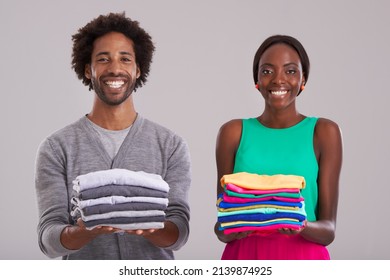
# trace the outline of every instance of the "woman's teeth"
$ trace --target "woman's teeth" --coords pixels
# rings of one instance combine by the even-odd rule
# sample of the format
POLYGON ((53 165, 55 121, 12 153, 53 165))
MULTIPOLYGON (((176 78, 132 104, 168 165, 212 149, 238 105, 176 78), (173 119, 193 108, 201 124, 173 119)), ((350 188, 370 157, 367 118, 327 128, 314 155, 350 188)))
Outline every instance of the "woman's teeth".
POLYGON ((283 95, 287 93, 287 91, 271 91, 271 94, 276 95, 283 95))

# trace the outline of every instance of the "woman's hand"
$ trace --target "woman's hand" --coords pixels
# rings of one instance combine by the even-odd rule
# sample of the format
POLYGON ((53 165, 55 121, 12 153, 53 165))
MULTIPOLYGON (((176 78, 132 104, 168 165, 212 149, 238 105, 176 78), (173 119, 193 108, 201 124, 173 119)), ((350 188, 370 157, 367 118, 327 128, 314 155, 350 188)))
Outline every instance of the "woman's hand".
POLYGON ((306 226, 307 224, 307 220, 305 220, 303 226, 299 229, 297 230, 289 228, 282 228, 277 231, 280 233, 290 235, 294 235, 298 234, 302 232, 306 226))
POLYGON ((215 225, 214 231, 218 238, 221 242, 228 243, 232 241, 248 237, 249 235, 253 233, 253 231, 249 231, 233 233, 229 234, 224 234, 224 232, 219 230, 219 225, 218 221, 215 225))

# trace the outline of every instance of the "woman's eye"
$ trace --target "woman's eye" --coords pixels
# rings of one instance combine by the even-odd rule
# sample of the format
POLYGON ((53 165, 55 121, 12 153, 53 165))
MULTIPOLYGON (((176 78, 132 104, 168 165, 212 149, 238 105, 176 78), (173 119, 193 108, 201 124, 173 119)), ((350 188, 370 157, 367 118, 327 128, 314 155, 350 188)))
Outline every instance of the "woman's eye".
POLYGON ((295 69, 294 69, 287 70, 287 73, 290 74, 295 74, 296 72, 296 70, 295 69))
POLYGON ((263 69, 262 72, 262 74, 267 75, 267 74, 271 74, 273 72, 271 70, 267 69, 263 69))

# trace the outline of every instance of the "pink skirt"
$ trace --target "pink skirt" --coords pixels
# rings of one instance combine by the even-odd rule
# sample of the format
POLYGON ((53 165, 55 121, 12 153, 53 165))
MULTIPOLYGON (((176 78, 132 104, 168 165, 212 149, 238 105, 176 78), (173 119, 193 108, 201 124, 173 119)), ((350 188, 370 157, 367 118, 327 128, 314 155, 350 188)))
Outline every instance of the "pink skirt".
POLYGON ((276 233, 262 235, 254 234, 242 239, 236 240, 226 244, 224 251, 221 258, 223 260, 329 260, 330 256, 326 246, 308 241, 299 235, 288 235, 276 233))

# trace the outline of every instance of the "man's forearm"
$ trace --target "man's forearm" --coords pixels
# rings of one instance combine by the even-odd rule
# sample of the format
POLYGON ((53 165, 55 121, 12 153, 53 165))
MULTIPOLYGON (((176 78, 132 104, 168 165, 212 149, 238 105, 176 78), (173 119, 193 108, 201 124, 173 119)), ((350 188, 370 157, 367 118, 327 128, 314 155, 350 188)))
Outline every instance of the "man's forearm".
POLYGON ((178 240, 179 234, 179 230, 177 226, 173 223, 169 221, 166 221, 163 229, 160 229, 150 234, 147 234, 143 236, 150 241, 153 244, 158 247, 163 247, 161 248, 167 247, 172 245, 178 240))
POLYGON ((84 229, 78 226, 70 226, 72 225, 65 227, 61 234, 60 239, 62 245, 66 248, 70 250, 77 250, 81 248, 87 244, 97 236, 97 234, 90 231, 84 229))

